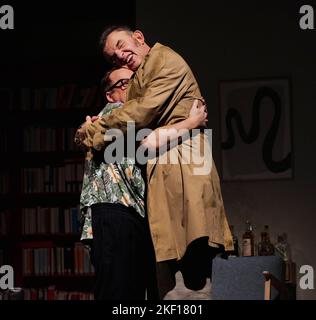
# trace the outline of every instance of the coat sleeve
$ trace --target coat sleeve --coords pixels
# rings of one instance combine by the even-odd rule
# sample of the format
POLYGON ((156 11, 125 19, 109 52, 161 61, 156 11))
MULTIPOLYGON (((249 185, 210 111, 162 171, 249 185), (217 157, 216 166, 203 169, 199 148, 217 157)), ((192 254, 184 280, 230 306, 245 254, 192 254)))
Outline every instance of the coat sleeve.
POLYGON ((114 110, 109 116, 104 116, 87 127, 86 132, 86 139, 83 143, 100 151, 104 145, 104 136, 108 129, 115 128, 119 129, 125 133, 127 129, 127 121, 134 121, 136 129, 145 128, 151 125, 163 112, 170 102, 174 95, 175 90, 184 79, 186 72, 186 68, 181 58, 174 54, 164 51, 156 53, 148 60, 144 71, 144 82, 143 84, 146 88, 142 97, 138 97, 128 101, 124 104, 122 108, 114 110))

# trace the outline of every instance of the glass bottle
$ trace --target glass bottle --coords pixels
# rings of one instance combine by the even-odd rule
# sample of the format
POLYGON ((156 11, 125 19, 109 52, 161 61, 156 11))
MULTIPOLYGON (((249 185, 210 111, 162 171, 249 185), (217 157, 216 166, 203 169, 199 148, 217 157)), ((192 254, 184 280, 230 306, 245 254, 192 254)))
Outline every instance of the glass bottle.
POLYGON ((254 234, 252 225, 248 219, 246 222, 246 230, 243 235, 242 240, 242 255, 245 256, 254 256, 254 234))
POLYGON ((239 250, 238 239, 234 232, 234 226, 232 225, 230 225, 229 228, 232 235, 233 240, 233 244, 234 248, 235 249, 226 251, 225 252, 222 256, 222 258, 227 259, 229 257, 238 257, 239 255, 239 250))
POLYGON ((290 246, 287 241, 287 237, 286 233, 282 233, 284 234, 278 235, 278 240, 275 246, 275 254, 279 256, 284 260, 285 264, 285 281, 290 281, 291 279, 291 265, 292 267, 291 258, 291 250, 290 246))
POLYGON ((266 256, 273 255, 274 253, 274 247, 272 243, 270 241, 269 230, 269 226, 267 225, 264 226, 264 230, 265 231, 261 232, 261 240, 258 245, 258 255, 261 256, 266 256))
POLYGON ((238 257, 239 255, 239 250, 238 237, 235 235, 234 230, 234 226, 232 225, 228 226, 230 227, 231 235, 232 233, 233 243, 234 249, 230 251, 227 251, 227 255, 229 256, 233 256, 238 257))

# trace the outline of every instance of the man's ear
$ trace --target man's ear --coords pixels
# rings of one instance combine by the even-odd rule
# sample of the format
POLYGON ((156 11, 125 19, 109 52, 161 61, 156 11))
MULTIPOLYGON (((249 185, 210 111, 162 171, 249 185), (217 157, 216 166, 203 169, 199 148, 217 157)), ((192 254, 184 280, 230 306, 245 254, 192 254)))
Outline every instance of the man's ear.
POLYGON ((143 33, 139 30, 135 30, 133 33, 132 37, 138 41, 139 43, 143 44, 145 43, 145 39, 143 33))
POLYGON ((114 101, 114 100, 109 92, 106 92, 106 98, 109 103, 113 103, 114 101))

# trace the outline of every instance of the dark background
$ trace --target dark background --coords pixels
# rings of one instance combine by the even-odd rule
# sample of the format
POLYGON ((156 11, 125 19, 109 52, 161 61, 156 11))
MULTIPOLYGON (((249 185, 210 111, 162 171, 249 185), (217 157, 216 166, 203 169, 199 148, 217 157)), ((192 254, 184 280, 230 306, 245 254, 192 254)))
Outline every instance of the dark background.
POLYGON ((1 81, 25 84, 32 82, 46 82, 50 83, 54 80, 68 82, 74 80, 99 81, 107 67, 98 45, 99 36, 106 25, 121 23, 135 26, 135 1, 122 1, 120 6, 114 2, 104 1, 92 3, 86 2, 81 3, 65 1, 42 2, 38 1, 21 2, 13 1, 9 3, 14 8, 15 20, 15 30, 1 30, 1 81))
MULTIPOLYGON (((56 83, 80 82, 98 84, 107 67, 98 46, 98 38, 104 26, 111 23, 126 23, 141 28, 150 45, 158 41, 171 47, 181 54, 190 65, 199 83, 209 108, 209 125, 213 129, 213 152, 218 168, 220 162, 219 107, 218 84, 223 80, 287 77, 291 80, 294 170, 293 180, 222 183, 223 195, 229 221, 236 227, 238 237, 243 234, 245 219, 252 219, 258 236, 264 224, 270 225, 272 241, 276 242, 276 234, 286 232, 291 245, 299 279, 299 266, 307 264, 316 268, 315 203, 316 186, 315 182, 316 170, 315 133, 316 103, 316 30, 300 30, 299 25, 299 7, 304 4, 312 5, 316 11, 316 2, 311 0, 301 1, 219 1, 215 2, 197 1, 176 2, 164 0, 157 2, 138 0, 113 2, 103 1, 94 3, 40 2, 28 1, 22 4, 9 1, 15 11, 15 30, 0 30, 0 58, 1 86, 17 88, 56 83)), ((298 289, 298 299, 316 299, 315 290, 302 290, 298 289)), ((5 116, 2 121, 10 120, 14 127, 20 121, 6 114, 5 106, 0 101, 1 111, 5 116)), ((244 161, 248 161, 247 153, 244 161)))

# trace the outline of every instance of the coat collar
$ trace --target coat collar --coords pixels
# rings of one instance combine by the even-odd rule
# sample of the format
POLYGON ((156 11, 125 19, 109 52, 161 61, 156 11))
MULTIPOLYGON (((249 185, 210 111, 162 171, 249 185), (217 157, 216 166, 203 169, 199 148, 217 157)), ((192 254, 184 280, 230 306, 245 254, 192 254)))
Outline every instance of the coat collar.
POLYGON ((144 66, 148 60, 152 56, 154 52, 160 49, 163 45, 158 42, 153 45, 155 46, 152 46, 148 53, 145 57, 143 61, 137 70, 145 68, 144 67, 144 66))
POLYGON ((150 58, 153 54, 154 53, 162 47, 163 45, 157 42, 151 48, 148 53, 144 58, 144 59, 138 68, 136 72, 135 71, 131 78, 133 79, 133 78, 137 79, 138 82, 141 82, 141 80, 143 77, 143 70, 145 66, 145 65, 150 58))

